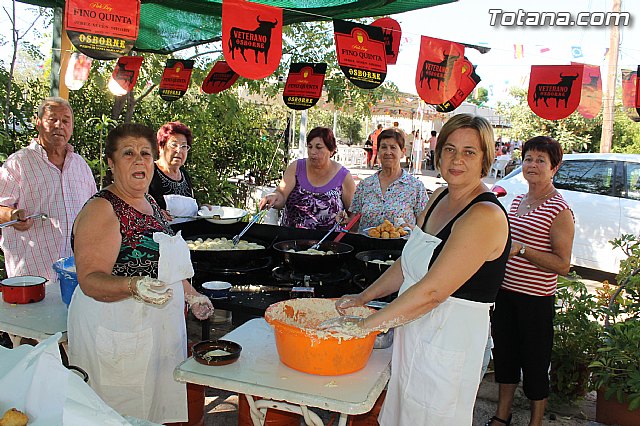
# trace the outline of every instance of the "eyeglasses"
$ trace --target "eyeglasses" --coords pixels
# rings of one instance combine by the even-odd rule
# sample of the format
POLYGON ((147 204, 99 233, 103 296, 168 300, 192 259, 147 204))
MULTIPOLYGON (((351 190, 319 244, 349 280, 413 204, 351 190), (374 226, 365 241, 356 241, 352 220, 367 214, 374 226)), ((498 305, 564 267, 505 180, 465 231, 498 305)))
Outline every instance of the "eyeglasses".
POLYGON ((166 143, 166 145, 167 147, 173 150, 175 150, 179 148, 181 151, 185 151, 185 152, 190 150, 191 146, 187 145, 188 144, 180 145, 173 141, 166 143))

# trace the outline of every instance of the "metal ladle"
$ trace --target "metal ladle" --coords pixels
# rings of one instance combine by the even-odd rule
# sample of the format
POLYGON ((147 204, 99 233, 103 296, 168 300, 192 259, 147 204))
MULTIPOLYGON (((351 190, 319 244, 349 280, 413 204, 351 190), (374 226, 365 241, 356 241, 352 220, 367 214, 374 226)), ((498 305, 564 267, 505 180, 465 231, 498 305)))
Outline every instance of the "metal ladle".
POLYGON ((7 227, 20 222, 23 222, 29 219, 41 218, 42 220, 43 221, 49 218, 47 214, 41 213, 37 213, 39 214, 33 214, 28 216, 23 220, 16 219, 0 224, 0 229, 7 227))
POLYGON ((313 249, 318 250, 324 240, 340 226, 340 222, 336 222, 330 230, 319 241, 311 246, 310 249, 313 249))

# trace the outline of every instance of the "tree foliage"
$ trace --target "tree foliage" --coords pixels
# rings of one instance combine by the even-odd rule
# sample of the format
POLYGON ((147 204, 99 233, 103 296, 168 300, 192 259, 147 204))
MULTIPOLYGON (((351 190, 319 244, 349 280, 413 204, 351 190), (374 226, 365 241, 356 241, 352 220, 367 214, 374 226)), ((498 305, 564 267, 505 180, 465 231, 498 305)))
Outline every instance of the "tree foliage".
MULTIPOLYGON (((515 140, 525 141, 535 136, 542 135, 550 136, 559 141, 566 152, 599 152, 602 128, 602 112, 590 120, 575 112, 565 119, 553 121, 543 119, 533 113, 527 103, 527 89, 512 88, 510 93, 513 98, 512 102, 500 103, 497 109, 499 114, 508 117, 511 123, 511 128, 503 132, 507 136, 515 140)), ((640 153, 640 124, 629 119, 623 109, 620 100, 615 107, 614 123, 613 152, 640 153)), ((616 95, 617 100, 621 99, 621 94, 616 95)))

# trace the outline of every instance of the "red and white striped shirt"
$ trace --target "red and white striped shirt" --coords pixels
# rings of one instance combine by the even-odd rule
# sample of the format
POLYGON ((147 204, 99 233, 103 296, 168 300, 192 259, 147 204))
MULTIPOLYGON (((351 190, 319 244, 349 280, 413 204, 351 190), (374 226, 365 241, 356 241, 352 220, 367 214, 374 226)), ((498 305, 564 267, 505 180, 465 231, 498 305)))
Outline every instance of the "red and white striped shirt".
POLYGON ((97 192, 95 180, 89 167, 82 157, 74 152, 72 145, 67 145, 67 152, 62 171, 49 161, 48 156, 43 147, 33 140, 30 145, 12 154, 0 168, 0 205, 26 210, 27 214, 46 213, 50 218, 43 221, 36 219, 33 226, 27 231, 18 231, 12 227, 3 228, 0 246, 4 253, 6 270, 9 277, 21 275, 38 275, 55 282, 57 278, 51 265, 58 259, 72 255, 70 244, 71 228, 77 215, 87 200, 97 192))
MULTIPOLYGON (((511 228, 512 240, 523 243, 535 250, 546 252, 551 252, 550 229, 555 219, 560 212, 570 208, 561 195, 557 194, 547 200, 537 208, 521 216, 515 215, 525 194, 516 197, 512 203, 508 216, 511 228)), ((543 271, 522 256, 513 256, 507 263, 504 280, 501 288, 507 290, 534 296, 549 296, 555 294, 557 286, 557 274, 543 271)))

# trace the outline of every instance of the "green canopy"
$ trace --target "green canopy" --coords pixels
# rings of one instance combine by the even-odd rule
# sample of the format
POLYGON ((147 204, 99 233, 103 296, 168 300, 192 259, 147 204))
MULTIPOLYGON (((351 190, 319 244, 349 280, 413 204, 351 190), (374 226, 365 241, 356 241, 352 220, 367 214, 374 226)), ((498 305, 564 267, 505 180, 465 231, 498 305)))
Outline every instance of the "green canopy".
MULTIPOLYGON (((138 51, 161 53, 169 53, 200 44, 221 40, 221 20, 222 0, 142 0, 139 36, 133 48, 138 51)), ((331 18, 348 19, 389 15, 453 2, 457 0, 258 0, 257 3, 283 8, 284 25, 300 22, 322 20, 331 18)), ((65 0, 18 0, 21 2, 39 6, 64 8, 65 0)))

